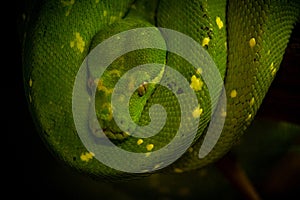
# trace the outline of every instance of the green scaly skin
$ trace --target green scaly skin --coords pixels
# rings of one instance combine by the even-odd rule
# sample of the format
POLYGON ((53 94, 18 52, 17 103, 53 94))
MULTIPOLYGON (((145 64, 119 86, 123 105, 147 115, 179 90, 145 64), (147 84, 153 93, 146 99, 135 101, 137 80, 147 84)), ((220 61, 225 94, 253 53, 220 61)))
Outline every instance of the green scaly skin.
MULTIPOLYGON (((56 156, 67 164, 78 170, 95 178, 102 178, 110 180, 123 180, 144 175, 132 174, 121 172, 106 166, 93 157, 82 144, 77 134, 72 115, 72 93, 74 81, 79 67, 90 50, 103 40, 119 32, 137 27, 154 26, 169 28, 186 34, 206 48, 216 64, 224 81, 227 95, 227 105, 226 120, 221 136, 212 151, 202 159, 198 159, 198 151, 201 146, 211 115, 209 94, 205 83, 200 91, 195 91, 200 105, 203 110, 201 116, 197 135, 192 146, 180 159, 161 171, 166 172, 181 172, 199 168, 214 162, 223 156, 238 140, 250 124, 259 108, 270 85, 278 70, 294 24, 299 19, 300 7, 299 3, 280 1, 240 1, 236 0, 226 1, 221 0, 209 1, 194 0, 190 1, 179 0, 141 1, 124 0, 58 1, 39 1, 34 12, 27 14, 23 45, 24 82, 29 105, 34 119, 43 139, 49 148, 56 156)), ((106 130, 107 135, 121 148, 129 151, 138 152, 154 151, 166 145, 176 133, 180 122, 179 105, 174 95, 163 86, 148 85, 142 95, 138 95, 139 91, 134 92, 129 110, 132 115, 133 121, 141 125, 149 123, 148 109, 154 104, 160 104, 166 109, 168 116, 166 123, 161 132, 154 136, 143 140, 143 144, 137 145, 137 138, 130 137, 120 130, 111 117, 110 109, 101 102, 110 102, 110 93, 105 93, 104 88, 108 91, 112 89, 117 80, 113 78, 121 77, 129 68, 145 63, 165 63, 177 70, 190 82, 193 75, 201 80, 201 74, 181 58, 173 54, 160 51, 145 51, 141 50, 124 55, 115 61, 101 79, 101 85, 93 85, 95 77, 90 77, 91 83, 90 87, 98 87, 96 94, 96 100, 97 120, 92 118, 92 122, 99 122, 106 130), (147 149, 147 144, 154 144, 153 150, 147 149)), ((97 130, 93 130, 93 123, 89 125, 97 138, 97 130)))

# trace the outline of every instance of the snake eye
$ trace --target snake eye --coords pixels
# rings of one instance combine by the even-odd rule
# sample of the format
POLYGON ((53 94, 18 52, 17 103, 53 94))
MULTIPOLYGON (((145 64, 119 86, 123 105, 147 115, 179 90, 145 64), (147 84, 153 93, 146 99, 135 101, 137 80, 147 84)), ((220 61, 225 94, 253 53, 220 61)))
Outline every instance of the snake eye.
POLYGON ((147 90, 148 84, 147 82, 144 82, 138 87, 137 92, 138 90, 138 94, 140 97, 144 96, 147 90))

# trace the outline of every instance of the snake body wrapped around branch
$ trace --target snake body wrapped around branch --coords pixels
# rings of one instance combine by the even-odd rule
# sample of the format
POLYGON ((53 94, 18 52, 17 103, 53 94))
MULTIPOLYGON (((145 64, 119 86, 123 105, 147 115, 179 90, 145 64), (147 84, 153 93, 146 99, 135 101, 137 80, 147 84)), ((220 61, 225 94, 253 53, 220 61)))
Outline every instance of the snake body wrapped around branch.
POLYGON ((26 94, 31 112, 42 137, 51 151, 60 159, 69 165, 90 176, 111 179, 126 179, 158 171, 171 172, 181 172, 200 168, 214 162, 226 154, 239 139, 251 123, 261 104, 278 70, 295 23, 299 19, 300 5, 295 1, 257 1, 219 0, 207 1, 195 0, 191 1, 183 0, 174 1, 160 0, 156 1, 136 0, 92 0, 88 1, 74 0, 50 1, 38 2, 32 11, 25 17, 26 29, 24 33, 23 47, 24 79, 26 94), (141 170, 136 173, 112 167, 100 162, 102 158, 108 162, 117 158, 115 151, 92 151, 105 144, 109 140, 116 147, 130 153, 141 155, 135 161, 123 156, 120 159, 124 166, 139 166, 141 170), (106 46, 106 57, 95 50, 107 41, 118 41, 106 46), (216 122, 215 129, 221 130, 220 134, 209 132, 212 121, 216 122), (84 138, 77 136, 81 129, 86 130, 84 138), (183 41, 192 41, 193 46, 187 46, 183 41), (213 120, 215 116, 223 117, 223 121, 213 120), (76 120, 82 121, 81 127, 76 126, 76 120), (117 106, 124 103, 129 104, 127 108, 117 106), (175 147, 166 145, 176 140, 175 147), (211 74, 215 65, 218 74, 211 74), (99 74, 95 73, 96 68, 103 69, 99 74), (198 154, 202 147, 206 155, 198 154), (194 51, 199 46, 201 55, 194 51), (189 92, 193 93, 194 100, 188 96, 189 92), (84 92, 77 95, 76 88, 84 92), (188 37, 188 40, 183 40, 178 36, 188 37), (151 160, 157 158, 161 160, 157 163, 151 160), (109 57, 115 59, 110 62, 106 61, 109 57), (137 66, 142 66, 137 70, 132 70, 137 66), (122 77, 126 77, 126 81, 120 81, 122 77), (80 80, 78 72, 83 73, 80 80), (185 50, 182 54, 176 50, 185 50), (97 57, 88 56, 94 53, 97 57), (179 136, 175 133, 182 130, 179 136), (102 67, 107 62, 107 68, 102 67), (100 153, 101 159, 96 159, 100 153), (196 128, 191 126, 196 123, 196 128), (91 148, 86 147, 91 143, 91 148), (175 154, 179 156, 174 159, 175 154))

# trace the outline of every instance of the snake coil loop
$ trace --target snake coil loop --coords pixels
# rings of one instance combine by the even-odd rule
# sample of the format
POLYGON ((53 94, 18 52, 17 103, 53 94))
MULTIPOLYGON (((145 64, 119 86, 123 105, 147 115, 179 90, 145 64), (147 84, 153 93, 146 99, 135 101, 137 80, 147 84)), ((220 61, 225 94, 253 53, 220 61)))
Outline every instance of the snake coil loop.
POLYGON ((261 104, 280 66, 281 61, 295 22, 299 20, 300 6, 298 1, 260 1, 217 0, 209 1, 127 0, 122 1, 112 0, 55 0, 39 2, 26 19, 27 24, 23 44, 23 63, 25 87, 29 106, 37 126, 46 143, 57 157, 76 169, 92 176, 110 179, 128 178, 159 170, 166 172, 186 171, 202 167, 219 159, 235 144, 251 123, 261 104), (181 37, 189 37, 191 42, 187 42, 181 37))

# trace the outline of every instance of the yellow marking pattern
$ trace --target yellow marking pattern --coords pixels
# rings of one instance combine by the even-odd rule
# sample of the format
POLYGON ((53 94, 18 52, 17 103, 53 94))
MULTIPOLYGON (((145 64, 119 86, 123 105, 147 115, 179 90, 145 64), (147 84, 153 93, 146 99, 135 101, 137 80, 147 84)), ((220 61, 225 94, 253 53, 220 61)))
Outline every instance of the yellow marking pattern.
POLYGON ((80 52, 81 53, 84 51, 85 43, 83 39, 80 34, 81 33, 76 32, 75 34, 75 38, 74 40, 70 42, 70 47, 72 48, 76 47, 80 52))
POLYGON ((110 23, 114 23, 116 21, 117 17, 115 16, 111 16, 110 19, 110 23))
POLYGON ((105 118, 109 121, 111 121, 113 117, 112 114, 112 107, 110 103, 105 103, 103 104, 102 105, 102 106, 103 111, 106 107, 108 112, 105 116, 105 118))
POLYGON ((146 158, 150 156, 151 154, 151 152, 146 152, 145 155, 146 158))
POLYGON ((98 91, 102 91, 106 93, 104 94, 108 94, 112 93, 113 90, 111 89, 109 89, 103 85, 103 81, 101 79, 98 83, 97 88, 98 91))
POLYGON ((31 103, 32 102, 32 98, 30 94, 29 95, 29 102, 31 103))
POLYGON ((160 166, 161 168, 161 166, 163 163, 164 162, 156 164, 153 168, 155 170, 159 168, 160 166))
POLYGON ((75 0, 66 1, 62 0, 61 0, 61 4, 62 3, 64 7, 68 7, 67 11, 66 12, 65 16, 69 16, 70 12, 72 7, 75 2, 75 0))
POLYGON ((149 152, 150 151, 154 148, 154 145, 152 144, 147 144, 146 148, 149 152))
POLYGON ((174 172, 177 173, 182 173, 184 171, 182 169, 178 168, 174 168, 174 172))
POLYGON ((218 26, 219 30, 220 29, 223 27, 223 23, 221 19, 219 18, 221 17, 216 17, 216 22, 218 26))
POLYGON ((223 107, 221 114, 222 117, 226 117, 227 115, 226 109, 225 111, 223 107))
POLYGON ((143 142, 143 140, 142 139, 138 139, 137 144, 137 145, 141 145, 143 142))
POLYGON ((272 76, 276 76, 275 75, 277 71, 278 70, 274 67, 274 63, 272 62, 270 66, 270 68, 272 76))
POLYGON ((206 37, 205 37, 202 42, 202 46, 205 47, 203 46, 208 46, 209 42, 210 42, 210 38, 206 37))
POLYGON ((251 38, 249 41, 249 44, 252 49, 256 44, 256 42, 255 38, 251 38))
POLYGON ((196 71, 196 72, 198 75, 202 74, 203 71, 202 68, 198 68, 196 71))
POLYGON ((110 71, 109 70, 109 74, 113 75, 114 74, 119 77, 121 76, 121 72, 119 70, 115 69, 114 69, 110 71))
POLYGON ((247 118, 246 117, 246 121, 250 120, 252 116, 252 114, 249 114, 247 118))
POLYGON ((236 90, 232 90, 230 94, 231 99, 232 98, 235 98, 237 95, 237 91, 236 90))
POLYGON ((277 71, 277 70, 278 69, 274 68, 271 73, 272 76, 276 76, 275 75, 277 71))
POLYGON ((95 156, 94 153, 90 152, 85 152, 87 153, 82 153, 80 157, 81 160, 87 162, 93 158, 95 156))
POLYGON ((192 114, 194 118, 196 118, 200 116, 202 114, 203 110, 202 107, 201 109, 199 105, 193 112, 192 114))
POLYGON ((272 62, 270 66, 271 72, 274 68, 274 63, 272 62))
POLYGON ((194 74, 191 78, 191 82, 190 86, 193 90, 198 91, 202 89, 203 83, 200 79, 201 78, 197 78, 194 74))
POLYGON ((253 106, 255 101, 254 97, 252 97, 249 103, 251 105, 249 106, 253 106))

